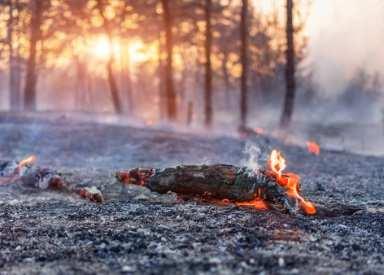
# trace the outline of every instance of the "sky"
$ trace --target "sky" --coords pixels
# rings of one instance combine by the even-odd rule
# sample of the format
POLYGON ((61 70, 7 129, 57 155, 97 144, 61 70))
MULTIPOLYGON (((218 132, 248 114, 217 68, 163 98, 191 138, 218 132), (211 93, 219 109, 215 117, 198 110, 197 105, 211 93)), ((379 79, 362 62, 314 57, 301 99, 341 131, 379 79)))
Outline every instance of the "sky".
POLYGON ((330 95, 340 92, 357 69, 363 68, 372 73, 377 72, 384 73, 384 0, 311 0, 313 4, 311 8, 312 10, 308 19, 307 31, 310 39, 309 44, 309 61, 314 67, 314 74, 315 80, 320 86, 324 95, 330 95))

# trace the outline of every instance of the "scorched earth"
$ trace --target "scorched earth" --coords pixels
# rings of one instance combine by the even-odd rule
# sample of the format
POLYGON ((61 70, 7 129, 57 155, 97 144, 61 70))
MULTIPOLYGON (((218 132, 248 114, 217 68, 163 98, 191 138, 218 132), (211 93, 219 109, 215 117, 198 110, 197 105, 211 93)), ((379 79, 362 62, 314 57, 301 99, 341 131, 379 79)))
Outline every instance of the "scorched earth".
POLYGON ((245 274, 261 272, 265 274, 382 274, 384 270, 384 158, 357 155, 345 152, 322 150, 319 156, 309 154, 305 148, 285 145, 271 138, 254 134, 244 138, 233 136, 215 136, 208 138, 203 135, 180 133, 171 130, 143 129, 133 127, 80 122, 64 117, 57 117, 49 120, 3 115, 0 122, 0 160, 20 159, 32 154, 37 155, 39 165, 57 169, 73 182, 83 186, 96 186, 104 193, 105 203, 96 204, 72 195, 26 189, 17 185, 0 187, 0 269, 2 274, 86 274, 102 273, 117 274, 245 274), (143 166, 160 168, 183 164, 224 163, 240 166, 246 164, 249 158, 246 148, 260 148, 259 162, 262 166, 272 147, 283 151, 290 169, 301 176, 302 194, 322 210, 315 216, 281 214, 275 211, 263 211, 231 205, 224 206, 195 200, 181 200, 174 194, 159 195, 139 186, 122 187, 113 176, 117 170, 143 166))

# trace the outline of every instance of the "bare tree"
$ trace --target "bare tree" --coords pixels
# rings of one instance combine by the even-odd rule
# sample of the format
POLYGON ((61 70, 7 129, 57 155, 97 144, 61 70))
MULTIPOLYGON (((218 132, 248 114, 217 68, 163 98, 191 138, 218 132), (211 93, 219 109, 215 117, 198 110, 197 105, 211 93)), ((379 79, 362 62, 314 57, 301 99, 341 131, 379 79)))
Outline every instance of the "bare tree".
POLYGON ((293 11, 294 5, 293 0, 287 0, 286 15, 286 48, 286 66, 285 70, 286 82, 286 91, 283 109, 280 122, 282 127, 288 127, 291 121, 294 109, 295 91, 296 87, 295 74, 295 51, 294 38, 293 11))
POLYGON ((164 73, 165 79, 165 89, 167 109, 167 118, 172 121, 172 120, 176 120, 177 116, 176 103, 176 94, 174 86, 173 77, 173 35, 172 31, 173 21, 169 5, 170 0, 161 0, 162 8, 163 19, 165 31, 165 39, 166 57, 166 61, 164 73))
POLYGON ((241 58, 242 73, 241 74, 241 87, 240 108, 241 118, 240 127, 245 129, 247 122, 248 108, 247 104, 248 92, 248 85, 247 87, 248 81, 248 0, 242 0, 241 17, 240 28, 241 50, 240 54, 241 58))
POLYGON ((113 105, 116 113, 120 115, 123 111, 122 104, 120 97, 120 93, 114 73, 115 54, 113 46, 113 40, 112 29, 109 22, 108 18, 104 15, 105 4, 103 0, 97 0, 97 6, 99 13, 103 20, 103 26, 109 41, 109 55, 107 63, 107 70, 108 82, 111 94, 112 100, 113 105))
POLYGON ((212 0, 205 0, 205 8, 204 6, 205 14, 205 21, 206 25, 205 30, 205 125, 209 127, 212 125, 213 116, 212 107, 212 67, 211 63, 212 41, 212 29, 211 22, 212 4, 212 0))
POLYGON ((18 34, 19 10, 20 8, 18 0, 9 0, 8 5, 9 10, 8 25, 8 37, 9 59, 9 81, 10 103, 10 110, 16 111, 20 110, 21 106, 20 76, 19 51, 18 43, 14 43, 18 40, 18 34), (15 11, 17 12, 15 17, 15 11))
POLYGON ((24 92, 25 99, 24 101, 25 109, 29 111, 36 111, 36 96, 37 74, 37 49, 38 43, 41 39, 41 28, 43 17, 43 13, 46 1, 34 0, 30 0, 29 4, 30 6, 30 13, 31 17, 30 26, 29 49, 29 54, 27 62, 26 74, 24 92))

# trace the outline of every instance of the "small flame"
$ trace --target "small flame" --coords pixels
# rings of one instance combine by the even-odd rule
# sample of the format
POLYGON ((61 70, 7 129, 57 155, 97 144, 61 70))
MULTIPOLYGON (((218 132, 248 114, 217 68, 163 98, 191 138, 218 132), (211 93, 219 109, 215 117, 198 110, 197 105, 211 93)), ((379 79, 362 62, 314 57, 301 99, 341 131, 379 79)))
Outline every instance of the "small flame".
POLYGON ((23 176, 27 169, 29 167, 33 166, 37 160, 37 157, 33 155, 30 156, 20 161, 17 166, 15 170, 15 173, 19 176, 23 176))
POLYGON ((280 151, 276 150, 273 150, 271 153, 270 158, 268 162, 268 165, 271 171, 280 177, 281 177, 283 171, 286 167, 286 162, 280 151))
POLYGON ((307 141, 307 148, 308 152, 315 155, 319 155, 320 153, 320 146, 314 141, 307 141))
POLYGON ((18 163, 18 167, 19 169, 23 168, 27 166, 32 166, 37 160, 36 156, 32 155, 22 160, 18 163))
POLYGON ((316 208, 313 203, 306 200, 299 194, 300 188, 300 178, 297 174, 288 172, 283 174, 283 171, 286 167, 286 162, 280 151, 273 150, 271 154, 269 159, 268 164, 270 170, 276 177, 277 183, 284 187, 286 191, 288 196, 297 199, 301 207, 306 214, 310 215, 314 215, 316 212, 316 208))
POLYGON ((16 162, 12 162, 12 164, 9 168, 9 169, 8 173, 7 173, 0 178, 0 185, 3 185, 12 183, 24 175, 30 166, 31 167, 36 161, 36 157, 32 155, 24 159, 17 163, 16 162))

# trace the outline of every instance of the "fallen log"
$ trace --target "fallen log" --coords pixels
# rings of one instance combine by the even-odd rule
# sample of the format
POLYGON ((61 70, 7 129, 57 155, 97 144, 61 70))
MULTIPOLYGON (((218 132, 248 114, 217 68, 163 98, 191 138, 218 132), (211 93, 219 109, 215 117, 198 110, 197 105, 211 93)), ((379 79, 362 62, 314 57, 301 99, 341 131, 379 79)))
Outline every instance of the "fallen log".
POLYGON ((102 193, 95 187, 80 187, 66 181, 60 173, 54 170, 48 168, 34 167, 33 165, 35 160, 29 159, 28 163, 26 160, 20 162, 10 161, 0 162, 0 185, 20 184, 24 187, 39 190, 49 190, 69 194, 75 194, 92 202, 100 203, 104 201, 102 193))
POLYGON ((270 208, 286 213, 296 213, 300 207, 300 202, 295 198, 287 194, 286 189, 277 182, 275 178, 265 171, 262 170, 255 172, 249 169, 237 167, 230 165, 219 164, 217 165, 198 165, 178 166, 174 168, 158 169, 153 169, 137 168, 126 171, 117 172, 116 176, 119 181, 124 184, 132 184, 144 186, 151 190, 162 194, 170 191, 178 194, 202 197, 206 199, 211 199, 228 200, 239 205, 255 205, 251 202, 264 201, 270 208))

